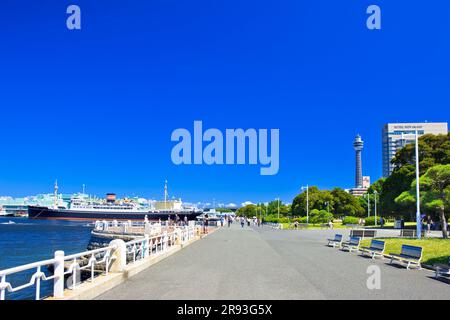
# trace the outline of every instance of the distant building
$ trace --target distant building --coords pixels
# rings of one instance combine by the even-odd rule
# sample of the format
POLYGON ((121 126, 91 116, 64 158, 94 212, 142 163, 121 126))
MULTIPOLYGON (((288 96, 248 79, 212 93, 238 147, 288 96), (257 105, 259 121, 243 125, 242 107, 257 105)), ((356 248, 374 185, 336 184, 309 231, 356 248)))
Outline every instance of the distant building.
POLYGON ((369 189, 367 188, 369 188, 371 183, 370 182, 370 176, 363 176, 363 183, 362 187, 365 188, 369 189))
POLYGON ((418 130, 418 135, 431 134, 435 135, 448 133, 448 123, 389 123, 384 125, 382 132, 382 160, 383 176, 388 177, 394 169, 394 165, 391 162, 395 155, 398 149, 400 149, 406 145, 415 141, 415 130, 418 130))

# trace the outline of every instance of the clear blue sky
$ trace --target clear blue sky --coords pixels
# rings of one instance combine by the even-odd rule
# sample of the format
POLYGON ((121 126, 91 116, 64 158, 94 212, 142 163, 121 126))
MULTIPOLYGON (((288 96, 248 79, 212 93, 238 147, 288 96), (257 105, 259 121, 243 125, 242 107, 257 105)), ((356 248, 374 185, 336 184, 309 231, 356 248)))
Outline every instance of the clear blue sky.
POLYGON ((144 1, 78 0, 66 1, 2 0, 0 7, 0 194, 18 196, 52 191, 52 183, 58 178, 61 192, 77 192, 85 182, 88 192, 101 195, 107 192, 162 198, 164 180, 169 179, 169 193, 188 201, 219 202, 268 201, 278 196, 289 202, 302 185, 309 184, 325 188, 354 186, 354 152, 351 143, 358 132, 366 143, 363 152, 363 172, 374 180, 381 176, 381 127, 385 122, 449 121, 450 43, 449 2, 362 0, 340 1, 263 1, 246 0, 144 1), (174 166, 171 161, 171 132, 177 128, 192 128, 193 120, 202 120, 206 128, 280 128, 280 170, 277 176, 259 176, 259 166, 174 166), (365 27, 366 9, 371 4, 378 4, 382 10, 382 31, 370 31, 365 27), (66 7, 71 4, 80 5, 82 12, 82 31, 69 31, 66 27, 66 7))

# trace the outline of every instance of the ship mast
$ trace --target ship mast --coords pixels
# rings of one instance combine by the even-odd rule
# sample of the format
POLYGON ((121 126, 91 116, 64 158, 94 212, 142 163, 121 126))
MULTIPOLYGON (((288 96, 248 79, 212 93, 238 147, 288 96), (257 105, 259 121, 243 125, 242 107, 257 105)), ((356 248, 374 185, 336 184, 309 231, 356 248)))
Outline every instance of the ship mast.
POLYGON ((167 211, 167 203, 168 193, 167 180, 165 180, 164 195, 164 207, 167 211))
POLYGON ((58 207, 58 183, 56 179, 54 187, 54 208, 57 209, 58 207))

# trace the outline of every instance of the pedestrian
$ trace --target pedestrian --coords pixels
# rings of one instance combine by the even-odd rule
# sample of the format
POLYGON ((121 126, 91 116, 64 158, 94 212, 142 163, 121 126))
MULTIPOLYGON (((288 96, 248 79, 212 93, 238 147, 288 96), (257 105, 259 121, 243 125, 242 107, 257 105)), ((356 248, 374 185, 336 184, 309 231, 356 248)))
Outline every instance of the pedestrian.
POLYGON ((222 228, 224 225, 224 217, 222 216, 220 220, 221 226, 222 228))
POLYGON ((297 229, 298 227, 298 221, 294 221, 294 229, 297 229))
POLYGON ((208 219, 209 217, 207 213, 206 212, 203 218, 203 233, 206 234, 208 233, 208 219))
POLYGON ((187 226, 188 226, 188 220, 187 216, 184 216, 184 225, 187 226))
POLYGON ((328 224, 330 229, 333 229, 333 224, 331 220, 328 222, 328 224))
POLYGON ((244 217, 241 217, 241 227, 244 228, 244 226, 245 222, 244 217))
POLYGON ((231 216, 228 216, 227 220, 228 218, 228 227, 230 228, 232 221, 232 220, 231 216))
POLYGON ((428 237, 431 233, 431 230, 433 222, 433 221, 430 216, 428 216, 427 227, 427 235, 428 237))

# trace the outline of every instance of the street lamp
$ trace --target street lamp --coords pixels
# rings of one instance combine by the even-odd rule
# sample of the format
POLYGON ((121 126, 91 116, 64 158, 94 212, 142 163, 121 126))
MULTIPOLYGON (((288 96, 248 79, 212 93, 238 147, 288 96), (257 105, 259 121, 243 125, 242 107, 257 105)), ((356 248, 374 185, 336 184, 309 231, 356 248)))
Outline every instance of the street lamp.
POLYGON ((278 220, 280 217, 280 199, 279 198, 275 199, 277 200, 278 210, 278 220))
POLYGON ((368 191, 364 196, 366 199, 367 197, 367 207, 368 217, 370 217, 370 195, 368 191))
POLYGON ((374 194, 374 203, 375 207, 374 205, 375 217, 375 226, 377 226, 377 195, 378 193, 375 189, 374 194))
POLYGON ((306 189, 307 195, 306 211, 307 213, 307 225, 309 222, 309 185, 305 186, 307 187, 302 186, 301 189, 302 190, 306 189))
POLYGON ((416 227, 417 239, 421 239, 421 221, 420 214, 421 216, 420 209, 420 190, 419 181, 420 177, 419 170, 419 152, 418 147, 419 149, 418 140, 418 130, 415 130, 415 144, 416 176, 416 227))

